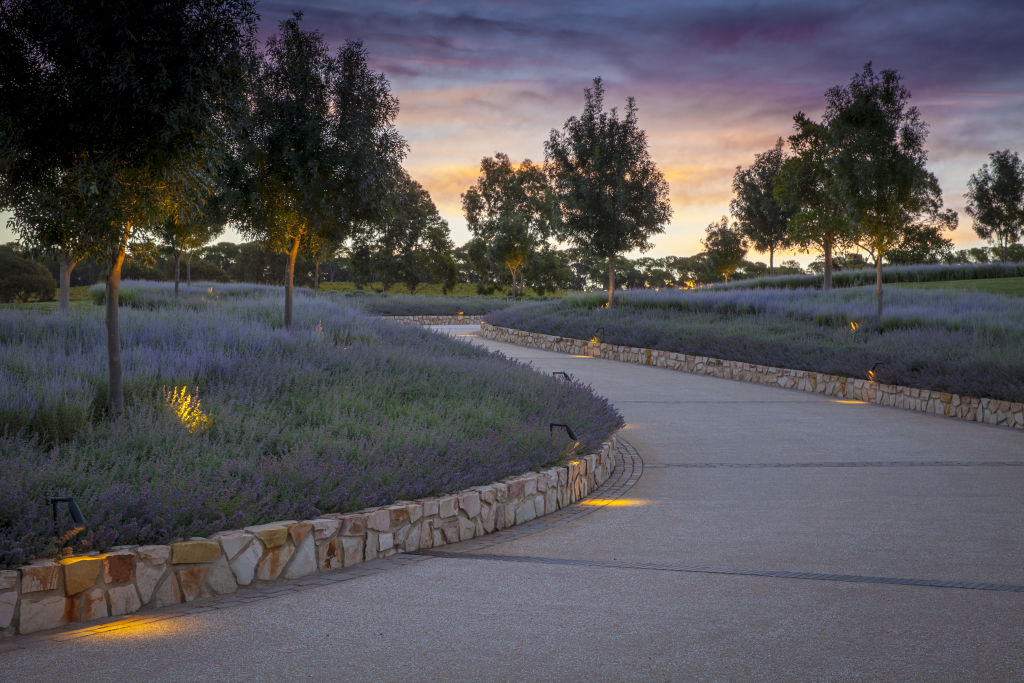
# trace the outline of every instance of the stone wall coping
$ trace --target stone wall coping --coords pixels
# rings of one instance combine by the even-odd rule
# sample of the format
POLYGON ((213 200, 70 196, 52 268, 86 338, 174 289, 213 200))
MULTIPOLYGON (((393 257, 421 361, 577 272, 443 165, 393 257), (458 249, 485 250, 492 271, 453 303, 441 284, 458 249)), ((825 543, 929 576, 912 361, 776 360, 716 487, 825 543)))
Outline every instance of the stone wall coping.
POLYGON ((129 614, 150 607, 162 607, 233 592, 248 586, 294 579, 311 574, 345 568, 373 559, 459 542, 507 528, 559 510, 583 498, 607 480, 615 467, 615 434, 596 453, 575 457, 565 465, 512 476, 492 483, 447 494, 344 513, 330 513, 311 520, 285 520, 217 532, 209 538, 180 539, 163 545, 120 546, 103 553, 94 552, 56 560, 41 560, 17 569, 0 571, 0 637, 32 633, 70 624, 129 614))
POLYGON ((867 379, 853 378, 819 372, 777 367, 674 352, 597 342, 497 326, 481 321, 481 336, 489 339, 555 351, 665 368, 697 374, 775 386, 898 408, 1019 429, 1024 429, 1024 403, 987 398, 980 398, 933 390, 880 383, 867 379))

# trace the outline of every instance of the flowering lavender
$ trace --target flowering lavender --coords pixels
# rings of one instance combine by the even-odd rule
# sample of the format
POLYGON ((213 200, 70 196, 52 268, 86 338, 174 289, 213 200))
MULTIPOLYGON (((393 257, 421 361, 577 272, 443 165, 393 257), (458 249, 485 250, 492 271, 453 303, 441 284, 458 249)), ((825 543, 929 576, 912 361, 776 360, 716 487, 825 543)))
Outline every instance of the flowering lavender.
POLYGON ((549 421, 578 425, 587 447, 596 446, 622 423, 615 409, 584 387, 558 382, 480 349, 416 328, 388 323, 323 297, 297 296, 293 330, 283 330, 279 288, 215 284, 184 287, 178 300, 162 285, 124 283, 128 304, 121 316, 127 414, 115 422, 104 418, 105 360, 102 309, 79 309, 66 316, 21 310, 0 310, 0 489, 0 566, 14 566, 54 551, 47 496, 73 495, 91 523, 78 548, 160 542, 273 520, 303 518, 462 488, 546 465, 561 457, 565 443, 547 432, 549 421), (205 417, 202 429, 192 429, 166 398, 183 386, 205 417))

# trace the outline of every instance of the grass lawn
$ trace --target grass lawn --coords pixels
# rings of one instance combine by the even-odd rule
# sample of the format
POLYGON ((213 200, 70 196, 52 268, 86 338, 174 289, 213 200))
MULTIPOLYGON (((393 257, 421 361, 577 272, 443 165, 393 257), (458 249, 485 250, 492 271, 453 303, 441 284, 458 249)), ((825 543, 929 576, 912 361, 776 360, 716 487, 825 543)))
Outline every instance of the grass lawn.
POLYGON ((937 290, 935 289, 966 291, 973 291, 1013 296, 1024 297, 1024 277, 1007 277, 999 278, 909 283, 902 283, 894 286, 902 288, 925 290, 937 290))

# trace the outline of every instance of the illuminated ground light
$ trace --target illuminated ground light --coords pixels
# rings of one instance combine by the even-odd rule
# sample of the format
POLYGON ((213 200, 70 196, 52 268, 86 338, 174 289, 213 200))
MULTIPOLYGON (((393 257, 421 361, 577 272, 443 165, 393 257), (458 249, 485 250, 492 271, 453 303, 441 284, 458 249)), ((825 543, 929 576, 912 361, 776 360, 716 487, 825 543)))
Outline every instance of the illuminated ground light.
POLYGON ((602 499, 597 498, 582 500, 579 504, 585 506, 600 506, 621 507, 644 506, 649 505, 651 501, 639 499, 602 499))
POLYGON ((586 359, 592 358, 592 356, 586 355, 572 355, 569 357, 576 358, 588 358, 586 359))
POLYGON ((867 404, 867 401, 857 400, 832 400, 829 402, 840 404, 867 404))
MULTIPOLYGON (((199 397, 190 393, 186 386, 170 388, 164 388, 163 393, 165 402, 171 409, 184 427, 191 433, 202 431, 209 427, 210 417, 201 409, 199 397)), ((194 388, 195 393, 199 391, 194 388)))

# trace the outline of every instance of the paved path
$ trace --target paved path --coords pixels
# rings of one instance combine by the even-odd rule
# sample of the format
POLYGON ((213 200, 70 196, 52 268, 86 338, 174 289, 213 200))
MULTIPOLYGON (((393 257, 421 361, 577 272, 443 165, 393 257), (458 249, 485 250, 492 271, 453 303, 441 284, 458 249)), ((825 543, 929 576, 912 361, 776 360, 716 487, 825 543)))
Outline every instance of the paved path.
MULTIPOLYGON (((637 504, 614 506, 490 539, 485 547, 446 547, 460 556, 407 556, 270 591, 278 596, 246 604, 237 599, 202 612, 154 613, 162 619, 76 638, 30 640, 28 648, 0 652, 0 679, 43 680, 70 669, 76 676, 180 680, 211 679, 524 679, 528 680, 845 679, 1019 680, 1024 679, 1024 432, 761 386, 485 342, 546 372, 565 370, 611 399, 629 422, 623 434, 643 459, 643 477, 623 495, 637 504)), ((446 329, 465 336, 467 327, 446 329)))

